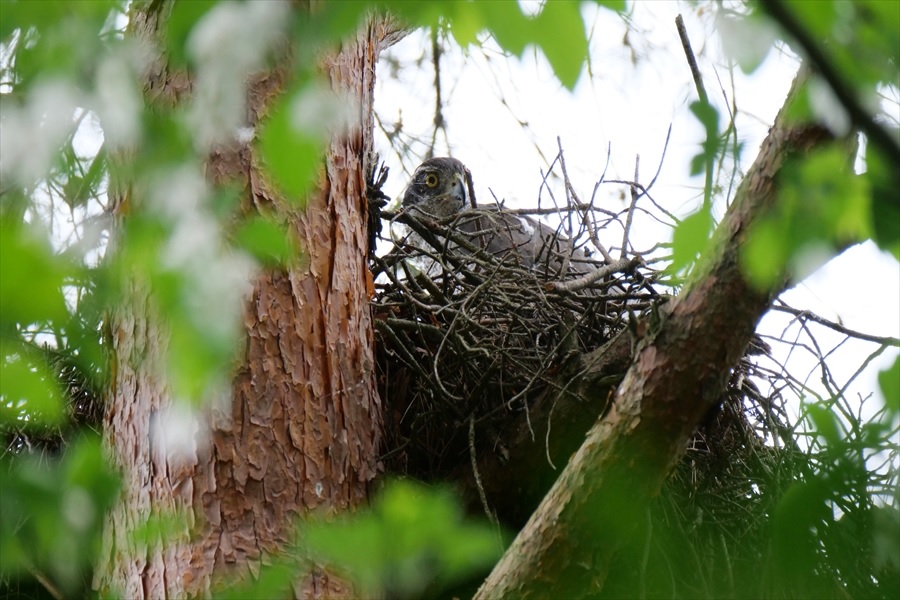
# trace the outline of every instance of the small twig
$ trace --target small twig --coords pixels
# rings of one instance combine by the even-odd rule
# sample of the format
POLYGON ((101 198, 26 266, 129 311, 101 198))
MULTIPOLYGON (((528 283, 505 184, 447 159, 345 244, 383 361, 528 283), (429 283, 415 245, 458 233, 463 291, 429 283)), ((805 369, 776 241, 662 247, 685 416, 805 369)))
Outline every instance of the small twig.
POLYGON ((32 565, 28 564, 27 569, 44 588, 54 600, 62 600, 66 597, 62 592, 51 580, 51 579, 32 565))
POLYGON ((546 172, 541 171, 542 178, 542 182, 538 192, 538 201, 537 206, 538 210, 541 210, 541 206, 542 192, 545 188, 552 197, 552 190, 547 183, 547 179, 551 174, 556 163, 560 159, 558 154, 553 160, 546 172))
POLYGON ((566 194, 566 233, 567 237, 572 238, 572 218, 571 220, 572 211, 571 207, 581 203, 580 199, 572 184, 567 171, 561 142, 561 138, 557 135, 558 154, 564 181, 564 187, 566 194))
MULTIPOLYGON (((641 196, 645 195, 649 196, 649 190, 653 188, 661 172, 667 152, 668 145, 670 140, 672 129, 672 123, 670 122, 667 132, 663 150, 655 173, 649 184, 641 192, 641 196)), ((637 181, 637 177, 635 177, 635 181, 637 181)))
MULTIPOLYGON (((696 59, 689 40, 682 16, 679 14, 676 18, 676 25, 683 47, 701 103, 709 105, 709 99, 702 80, 702 76, 697 65, 696 59)), ((709 210, 711 206, 713 167, 714 156, 710 155, 705 166, 704 203, 704 209, 709 210)), ((707 139, 707 145, 712 141, 707 139)))
POLYGON ((594 187, 591 198, 590 206, 593 207, 595 200, 597 191, 599 187, 605 180, 606 174, 611 161, 611 142, 609 142, 607 148, 607 153, 606 160, 603 171, 600 177, 595 184, 594 187))
MULTIPOLYGON (((636 185, 631 185, 631 198, 632 200, 627 213, 623 236, 620 258, 624 259, 627 256, 629 244, 629 235, 635 209, 639 196, 636 185)), ((640 155, 636 155, 635 163, 634 180, 636 183, 639 179, 639 175, 640 155)))
POLYGON ((581 290, 587 287, 601 279, 613 273, 620 272, 627 272, 632 270, 642 263, 641 256, 636 256, 629 259, 621 259, 613 261, 609 264, 592 271, 578 278, 566 281, 554 281, 546 283, 545 286, 548 290, 571 292, 581 290))
MULTIPOLYGON (((569 204, 569 210, 568 214, 571 215, 571 206, 582 206, 583 204, 580 200, 570 181, 567 170, 560 138, 558 135, 557 140, 559 151, 558 156, 563 174, 564 182, 567 192, 567 196, 571 195, 575 202, 569 204)), ((613 263, 612 257, 596 236, 596 232, 591 227, 589 230, 591 240, 594 245, 608 263, 613 263)))
POLYGON ((782 303, 771 307, 771 309, 793 315, 799 318, 809 320, 854 338, 872 342, 887 346, 900 347, 900 339, 891 337, 887 337, 877 336, 856 331, 807 311, 793 308, 782 303))
MULTIPOLYGON (((729 122, 722 135, 723 143, 723 158, 724 156, 724 147, 731 138, 731 152, 733 159, 728 188, 724 196, 726 203, 726 207, 730 207, 730 201, 740 172, 740 162, 738 158, 740 153, 739 144, 739 138, 735 119, 737 114, 736 95, 734 84, 734 64, 731 60, 728 65, 731 84, 732 98, 730 99, 725 89, 717 68, 713 68, 723 98, 724 104, 729 116, 729 122)), ((720 172, 724 166, 724 159, 720 164, 720 172)))
POLYGON ((496 516, 491 509, 487 499, 478 468, 477 463, 477 455, 475 445, 475 418, 473 414, 469 419, 469 425, 468 438, 470 459, 474 478, 482 506, 489 521, 497 526, 498 521, 496 516))
POLYGON ((703 83, 702 78, 684 23, 682 15, 678 14, 675 20, 677 29, 691 72, 700 100, 705 103, 708 103, 708 96, 703 83))
POLYGON ((548 463, 555 472, 557 468, 553 462, 550 453, 550 440, 553 412, 557 403, 557 399, 554 400, 549 409, 547 417, 547 429, 544 442, 545 442, 545 455, 548 463))
MULTIPOLYGON (((835 396, 835 399, 840 398, 845 398, 845 394, 852 383, 868 368, 872 361, 882 354, 887 349, 887 345, 883 345, 878 348, 865 359, 850 378, 848 379, 835 396)), ((861 421, 861 417, 855 416, 849 419, 849 423, 853 426, 856 434, 862 434, 857 428, 861 421)))
POLYGON ((445 123, 442 111, 442 99, 440 69, 440 63, 441 49, 438 38, 438 28, 434 26, 431 30, 432 59, 434 74, 435 104, 435 111, 433 121, 434 127, 431 142, 426 154, 426 158, 433 158, 438 131, 445 129, 445 123))

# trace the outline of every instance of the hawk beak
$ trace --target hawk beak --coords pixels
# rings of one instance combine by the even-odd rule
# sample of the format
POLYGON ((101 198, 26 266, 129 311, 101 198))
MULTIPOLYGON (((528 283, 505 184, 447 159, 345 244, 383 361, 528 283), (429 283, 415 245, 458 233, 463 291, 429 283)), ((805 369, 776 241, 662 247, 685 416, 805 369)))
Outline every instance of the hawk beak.
POLYGON ((463 208, 467 208, 469 204, 468 193, 468 188, 464 177, 460 175, 456 175, 453 187, 451 188, 450 194, 454 199, 458 200, 463 208))

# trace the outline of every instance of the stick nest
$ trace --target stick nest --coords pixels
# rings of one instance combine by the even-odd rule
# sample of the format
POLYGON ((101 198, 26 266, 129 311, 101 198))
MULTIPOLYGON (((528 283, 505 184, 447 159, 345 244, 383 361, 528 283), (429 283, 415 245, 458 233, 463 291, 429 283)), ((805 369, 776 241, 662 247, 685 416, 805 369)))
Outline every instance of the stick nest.
POLYGON ((652 287, 655 274, 638 256, 605 262, 592 242, 598 232, 589 230, 590 219, 580 218, 575 233, 545 226, 534 234, 541 242, 526 248, 510 249, 516 242, 509 225, 525 217, 537 218, 539 211, 507 211, 475 209, 438 221, 401 213, 393 219, 404 224, 406 233, 394 237, 394 250, 373 262, 377 279, 374 303, 380 391, 388 406, 386 413, 389 468, 429 478, 466 459, 470 421, 481 431, 498 428, 528 406, 548 386, 558 385, 561 372, 571 358, 601 347, 663 299, 652 287), (600 268, 609 273, 592 281, 600 268))

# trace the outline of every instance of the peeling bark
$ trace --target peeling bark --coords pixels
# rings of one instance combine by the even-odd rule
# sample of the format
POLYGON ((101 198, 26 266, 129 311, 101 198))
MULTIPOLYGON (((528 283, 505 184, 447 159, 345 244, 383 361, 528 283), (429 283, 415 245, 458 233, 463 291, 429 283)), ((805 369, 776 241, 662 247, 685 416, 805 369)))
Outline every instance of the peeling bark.
POLYGON ((760 292, 746 281, 739 265, 739 253, 752 223, 776 203, 778 175, 787 160, 830 142, 833 138, 823 126, 788 121, 787 113, 807 78, 804 70, 798 77, 755 162, 737 192, 735 200, 715 234, 712 253, 671 306, 671 313, 658 328, 638 342, 631 366, 617 390, 609 413, 593 425, 583 444, 477 594, 475 598, 521 598, 574 597, 601 592, 612 557, 623 546, 683 452, 692 433, 723 391, 729 369, 737 363, 771 300, 787 283, 760 292))
POLYGON ((173 405, 163 376, 168 335, 158 325, 151 292, 137 280, 132 280, 126 293, 130 304, 111 316, 111 342, 115 360, 111 374, 111 400, 104 421, 104 442, 110 457, 123 476, 121 499, 108 515, 100 564, 95 566, 95 586, 99 591, 129 598, 154 598, 178 596, 178 583, 171 579, 172 565, 186 564, 189 557, 188 549, 179 540, 165 547, 158 543, 137 543, 135 538, 151 518, 180 511, 189 505, 193 459, 167 451, 163 439, 155 435, 158 418, 173 405))
MULTIPOLYGON (((366 501, 369 483, 381 469, 377 461, 381 429, 381 407, 374 379, 373 336, 367 289, 365 176, 372 143, 375 62, 382 47, 391 42, 397 31, 375 17, 337 52, 326 57, 321 65, 335 91, 351 100, 358 111, 348 128, 331 139, 317 192, 312 193, 303 209, 289 203, 266 185, 253 146, 219 150, 209 157, 206 172, 212 183, 236 185, 245 191, 244 206, 251 210, 263 206, 286 219, 300 242, 305 258, 295 269, 260 274, 244 309, 245 346, 227 397, 211 403, 208 423, 195 423, 195 430, 212 441, 174 463, 171 454, 154 439, 153 420, 174 404, 164 374, 168 337, 153 307, 153 292, 133 277, 127 301, 111 319, 115 365, 104 439, 112 460, 125 476, 122 498, 108 519, 103 564, 98 565, 95 588, 130 598, 206 596, 223 575, 244 578, 257 574, 266 554, 279 551, 292 540, 295 518, 316 507, 334 511, 351 509, 366 501), (147 546, 136 542, 133 535, 152 515, 186 514, 174 539, 147 546)), ((174 105, 191 87, 186 75, 169 73, 162 57, 147 76, 145 91, 148 102, 167 101, 174 105)), ((344 597, 353 592, 346 581, 318 569, 295 584, 297 597, 344 597)), ((283 74, 275 70, 250 82, 248 98, 252 124, 256 124, 283 86, 283 74)), ((140 38, 156 40, 158 4, 147 9, 134 15, 133 28, 140 38)))

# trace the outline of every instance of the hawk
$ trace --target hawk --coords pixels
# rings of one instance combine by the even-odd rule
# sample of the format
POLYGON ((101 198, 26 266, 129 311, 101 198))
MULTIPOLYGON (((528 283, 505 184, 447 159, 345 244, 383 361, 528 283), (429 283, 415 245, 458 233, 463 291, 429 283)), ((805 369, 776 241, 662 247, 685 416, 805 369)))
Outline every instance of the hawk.
MULTIPOLYGON (((533 218, 508 212, 496 206, 481 208, 476 206, 471 174, 461 161, 447 156, 427 159, 416 169, 402 196, 401 209, 412 216, 441 221, 457 216, 449 226, 482 250, 504 261, 513 261, 525 268, 540 269, 548 278, 560 278, 567 273, 585 273, 596 267, 597 263, 589 260, 583 252, 576 253, 576 245, 553 228, 533 218)), ((423 240, 413 235, 411 242, 421 247, 423 240)))
POLYGON ((414 171, 412 179, 404 191, 401 206, 407 211, 435 219, 441 219, 454 215, 467 208, 475 206, 470 172, 461 161, 448 157, 439 157, 426 160, 414 171))

